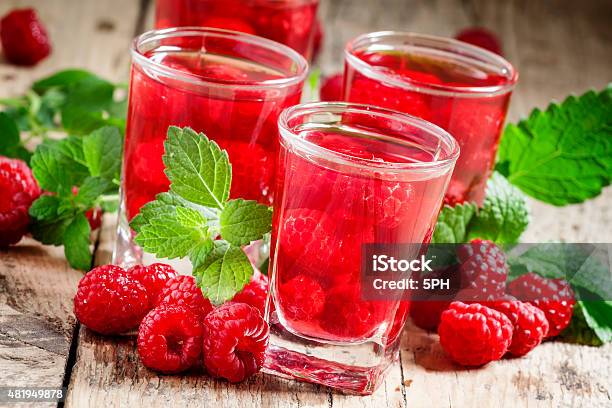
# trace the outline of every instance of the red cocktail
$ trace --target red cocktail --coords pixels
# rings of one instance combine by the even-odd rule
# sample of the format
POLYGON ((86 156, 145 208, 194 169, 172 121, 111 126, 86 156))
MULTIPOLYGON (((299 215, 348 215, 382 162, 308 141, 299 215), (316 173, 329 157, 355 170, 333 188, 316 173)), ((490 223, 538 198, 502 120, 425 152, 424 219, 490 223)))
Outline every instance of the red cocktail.
POLYGON ((119 263, 135 257, 128 254, 133 246, 127 224, 147 202, 152 201, 158 193, 169 190, 169 183, 164 173, 162 158, 168 126, 188 126, 199 132, 203 132, 228 152, 233 172, 231 196, 255 200, 267 204, 271 203, 278 134, 277 119, 283 109, 299 102, 307 64, 299 54, 287 47, 263 38, 219 29, 189 29, 154 30, 136 38, 132 52, 133 58, 122 180, 122 210, 119 233, 124 240, 117 245, 117 253, 126 252, 126 256, 116 256, 119 263))
POLYGON ((441 129, 417 118, 380 108, 338 103, 303 104, 289 109, 280 117, 281 143, 278 162, 272 246, 272 272, 271 297, 274 307, 269 306, 268 317, 272 327, 271 344, 267 367, 273 371, 360 393, 371 393, 395 355, 399 333, 405 321, 408 304, 398 298, 382 301, 367 301, 362 297, 362 244, 428 243, 459 151, 455 140, 441 129))
POLYGON ((350 42, 345 52, 345 73, 344 96, 347 101, 377 105, 418 116, 447 130, 460 143, 461 151, 445 200, 450 205, 470 200, 481 204, 484 198, 486 182, 493 168, 500 136, 512 90, 518 76, 512 65, 498 55, 456 40, 407 33, 381 32, 361 36, 350 42))
POLYGON ((156 15, 156 28, 163 28, 186 26, 214 27, 244 32, 261 36, 284 44, 296 50, 307 58, 311 57, 318 4, 319 0, 157 0, 156 15))

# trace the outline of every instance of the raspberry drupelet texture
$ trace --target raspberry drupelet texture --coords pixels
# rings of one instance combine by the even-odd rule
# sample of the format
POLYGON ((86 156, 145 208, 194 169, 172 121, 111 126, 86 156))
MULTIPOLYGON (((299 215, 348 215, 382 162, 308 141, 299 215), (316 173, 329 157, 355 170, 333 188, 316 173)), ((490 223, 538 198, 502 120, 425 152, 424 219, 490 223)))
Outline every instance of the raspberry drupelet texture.
POLYGON ((155 308, 146 315, 139 327, 137 344, 140 357, 144 365, 149 368, 164 373, 176 373, 184 371, 196 365, 200 360, 202 348, 202 337, 203 329, 198 317, 186 308, 179 306, 167 306, 163 305, 155 308))
POLYGON ((19 242, 23 236, 27 233, 27 229, 30 219, 28 211, 32 203, 41 193, 40 189, 29 168, 25 162, 17 159, 12 159, 0 156, 0 190, 2 193, 0 196, 0 247, 5 247, 19 242))
POLYGON ((209 300, 204 297, 201 290, 196 284, 195 278, 192 276, 180 275, 176 277, 168 280, 158 298, 158 305, 170 306, 170 305, 186 307, 200 319, 202 319, 214 308, 209 300))
POLYGON ((531 272, 521 276, 509 283, 507 289, 508 293, 522 301, 530 303, 543 311, 549 324, 549 329, 546 337, 554 337, 561 333, 569 324, 573 314, 573 309, 575 302, 574 292, 568 282, 562 279, 551 279, 545 278, 537 274, 531 272))
POLYGON ((265 310, 265 305, 269 287, 269 282, 267 276, 258 271, 255 271, 249 283, 238 293, 233 297, 232 302, 245 303, 258 309, 263 317, 265 310))
POLYGON ((145 287, 132 277, 122 268, 112 265, 103 265, 95 268, 89 272, 80 280, 74 300, 74 313, 78 320, 90 329, 101 334, 118 334, 136 328, 149 309, 149 301, 145 287))
POLYGON ((257 309, 246 304, 229 302, 216 309, 207 315, 203 322, 204 329, 203 340, 204 365, 212 376, 224 378, 231 382, 239 382, 258 372, 264 363, 264 355, 269 341, 269 327, 257 309))
POLYGON ((3 52, 7 60, 12 63, 18 65, 32 66, 49 55, 51 50, 50 42, 46 30, 40 21, 34 9, 30 8, 18 9, 12 11, 0 20, 0 37, 3 52))
POLYGON ((314 320, 323 310, 325 302, 325 293, 319 283, 314 279, 305 275, 299 275, 283 285, 279 292, 280 302, 283 306, 283 311, 289 319, 305 322, 314 320))
POLYGON ((483 301, 493 301, 501 299, 505 292, 505 287, 508 271, 505 254, 497 245, 490 241, 475 239, 468 244, 462 245, 457 248, 457 254, 460 264, 459 269, 461 280, 461 286, 464 290, 464 295, 470 292, 472 299, 462 299, 462 300, 483 301))
POLYGON ((139 281, 146 289, 149 298, 150 308, 153 308, 159 301, 159 296, 169 280, 177 277, 178 275, 176 271, 169 265, 160 263, 155 263, 148 266, 136 265, 128 269, 128 273, 135 279, 139 281))
POLYGON ((442 313, 438 331, 442 347, 453 361, 465 366, 480 366, 499 359, 507 352, 512 340, 513 328, 511 321, 502 313, 495 310, 479 304, 473 304, 467 305, 461 302, 453 302, 446 311, 442 313))
POLYGON ((531 304, 514 300, 491 302, 487 306, 504 314, 510 320, 513 325, 513 332, 512 341, 507 352, 517 357, 525 355, 539 345, 547 334, 549 325, 544 313, 539 309, 531 304))

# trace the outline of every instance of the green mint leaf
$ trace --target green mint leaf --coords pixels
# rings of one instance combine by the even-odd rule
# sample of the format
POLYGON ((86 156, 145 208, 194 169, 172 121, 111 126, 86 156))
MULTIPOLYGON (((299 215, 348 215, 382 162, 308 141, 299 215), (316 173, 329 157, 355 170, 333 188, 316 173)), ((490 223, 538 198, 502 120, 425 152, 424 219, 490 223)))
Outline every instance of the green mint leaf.
POLYGON ((491 240, 499 244, 516 243, 521 235, 525 230, 529 222, 529 213, 526 199, 519 189, 513 186, 499 173, 495 172, 488 181, 485 199, 483 205, 469 223, 467 241, 477 238, 491 240))
POLYGON ((169 127, 168 132, 168 137, 165 143, 165 153, 163 157, 166 168, 166 173, 171 183, 171 190, 188 201, 201 205, 218 209, 222 209, 229 196, 231 180, 231 166, 226 152, 221 150, 215 142, 210 140, 203 134, 199 134, 189 128, 169 127))
POLYGON ((434 233, 432 237, 432 243, 440 244, 441 243, 459 243, 466 242, 468 231, 468 226, 475 214, 477 209, 476 205, 472 203, 459 204, 453 207, 448 206, 444 206, 439 215, 434 233))
POLYGON ((161 193, 157 195, 155 200, 144 205, 140 210, 139 214, 134 217, 130 223, 130 227, 136 232, 138 233, 144 225, 148 224, 154 218, 159 216, 168 215, 172 216, 174 214, 176 207, 183 206, 187 206, 186 201, 182 199, 177 195, 171 192, 164 193, 161 193))
POLYGON ((534 110, 527 119, 522 121, 517 125, 508 125, 504 132, 498 155, 498 167, 507 177, 509 181, 527 194, 539 200, 558 206, 581 202, 600 194, 603 187, 609 185, 612 177, 612 86, 608 86, 604 91, 598 93, 590 91, 578 97, 570 96, 560 104, 552 104, 544 111, 534 110))
POLYGON ((108 121, 103 118, 103 112, 99 111, 91 111, 77 105, 69 105, 64 108, 61 115, 62 125, 67 132, 78 135, 83 135, 88 134, 97 129, 108 124, 108 121))
POLYGON ((71 195, 72 187, 80 185, 89 174, 87 167, 82 163, 82 149, 80 141, 76 138, 68 138, 59 142, 42 144, 38 146, 31 160, 31 165, 33 173, 39 184, 42 189, 64 195, 71 195))
POLYGON ((85 160, 91 176, 96 176, 104 178, 111 181, 119 178, 121 164, 122 138, 118 128, 107 126, 96 130, 83 138, 82 146, 85 160))
POLYGON ((97 199, 107 191, 113 187, 112 181, 99 177, 88 177, 83 182, 79 188, 76 196, 75 197, 75 203, 80 205, 87 209, 93 207, 97 199))
POLYGON ((233 245, 239 246, 248 244, 253 241, 262 239, 264 235, 271 230, 272 220, 272 209, 269 207, 250 200, 237 199, 228 201, 222 211, 219 218, 220 222, 220 229, 221 237, 233 245))
POLYGON ((19 130, 16 123, 10 116, 3 112, 0 112, 0 154, 2 154, 9 149, 12 149, 20 144, 20 137, 19 130))
POLYGON ((59 211, 61 200, 60 198, 56 196, 42 195, 37 199, 33 202, 29 210, 30 216, 38 220, 53 220, 59 215, 59 211))
POLYGON ((161 258, 168 258, 170 259, 187 257, 193 251, 199 251, 206 248, 212 249, 212 240, 209 235, 206 219, 196 210, 189 208, 179 207, 172 210, 161 214, 151 219, 145 224, 141 226, 135 240, 145 251, 152 253, 161 258))
POLYGON ((64 242, 64 234, 67 227, 72 222, 73 216, 71 213, 65 213, 64 215, 57 217, 42 220, 42 221, 33 220, 33 221, 29 229, 35 239, 46 245, 62 245, 64 242))
POLYGON ((75 84, 87 79, 96 77, 94 74, 88 71, 80 69, 67 69, 55 73, 50 76, 37 81, 33 84, 32 89, 37 93, 41 94, 52 88, 64 88, 75 84))
POLYGON ((598 340, 604 343, 608 343, 612 341, 612 301, 590 301, 579 301, 578 303, 582 310, 583 316, 588 327, 592 329, 598 340))
POLYGON ((71 266, 76 269, 83 270, 90 270, 92 262, 92 255, 90 249, 90 226, 88 221, 84 214, 80 213, 66 226, 63 237, 64 251, 66 258, 71 266))
POLYGON ((196 278, 197 285, 201 288, 203 293, 213 304, 218 305, 230 299, 244 287, 249 281, 253 273, 253 268, 248 258, 241 248, 233 246, 222 240, 218 240, 214 242, 214 248, 202 262, 193 270, 193 274, 196 278))
POLYGON ((113 95, 115 88, 113 84, 96 76, 89 76, 71 84, 65 89, 66 95, 65 107, 77 106, 83 109, 91 111, 99 111, 107 109, 113 101, 113 95))

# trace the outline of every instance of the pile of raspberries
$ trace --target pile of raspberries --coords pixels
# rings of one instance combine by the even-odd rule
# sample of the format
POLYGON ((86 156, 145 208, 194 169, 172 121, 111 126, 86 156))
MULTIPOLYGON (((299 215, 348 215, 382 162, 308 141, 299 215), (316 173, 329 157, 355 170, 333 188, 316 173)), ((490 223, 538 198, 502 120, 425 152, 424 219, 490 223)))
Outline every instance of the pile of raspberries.
POLYGON ((169 265, 157 263, 145 267, 138 265, 126 270, 114 265, 99 266, 90 271, 80 280, 74 300, 74 312, 79 321, 93 331, 105 335, 122 334, 138 328, 137 349, 142 362, 146 367, 162 373, 177 373, 203 366, 213 376, 227 379, 231 382, 239 382, 259 371, 262 367, 269 336, 269 327, 262 317, 269 283, 267 277, 256 271, 250 282, 229 302, 215 308, 203 295, 193 276, 180 275, 169 265))
POLYGON ((567 281, 560 279, 548 279, 531 272, 520 276, 507 284, 508 267, 504 252, 490 240, 474 240, 467 244, 459 246, 457 250, 458 265, 438 271, 432 272, 438 278, 449 277, 460 288, 453 299, 429 298, 412 302, 410 312, 414 324, 424 329, 438 332, 441 345, 453 361, 465 366, 480 366, 501 358, 505 355, 522 356, 531 351, 545 339, 557 336, 569 325, 573 312, 575 301, 574 293, 567 281))

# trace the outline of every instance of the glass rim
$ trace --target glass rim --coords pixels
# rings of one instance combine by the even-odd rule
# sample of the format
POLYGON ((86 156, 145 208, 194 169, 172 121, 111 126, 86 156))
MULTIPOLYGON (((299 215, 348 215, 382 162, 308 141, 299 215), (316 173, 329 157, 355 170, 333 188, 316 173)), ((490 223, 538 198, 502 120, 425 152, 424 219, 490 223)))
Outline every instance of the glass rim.
POLYGON ((360 35, 348 42, 344 50, 345 60, 363 74, 371 78, 387 82, 399 87, 437 95, 471 97, 494 96, 508 93, 512 91, 518 80, 518 73, 512 64, 501 56, 485 49, 459 40, 438 36, 400 31, 378 31, 360 35), (491 64, 501 68, 507 79, 507 83, 491 86, 475 86, 463 87, 429 83, 407 78, 398 79, 373 68, 374 66, 357 57, 354 53, 365 45, 373 44, 378 39, 389 39, 394 37, 408 39, 416 45, 421 45, 426 48, 431 48, 435 45, 454 47, 445 51, 454 55, 472 59, 491 64))
MULTIPOLYGON (((370 170, 374 168, 387 171, 400 173, 407 172, 432 172, 437 170, 441 172, 453 167, 459 157, 460 151, 460 145, 452 135, 440 127, 423 119, 405 113, 371 105, 347 102, 309 102, 288 107, 281 112, 278 120, 279 132, 282 140, 286 140, 293 145, 297 146, 304 152, 337 163, 356 168, 370 170), (290 119, 312 113, 347 113, 370 114, 395 121, 399 121, 438 137, 439 141, 445 144, 448 150, 448 157, 428 162, 375 162, 377 166, 372 166, 373 162, 363 158, 335 151, 324 147, 299 137, 289 125, 290 119)), ((394 139, 400 139, 396 136, 389 136, 394 139)))
POLYGON ((284 87, 294 85, 304 81, 308 73, 308 63, 304 57, 296 51, 286 45, 258 36, 236 31, 207 27, 186 26, 188 27, 176 27, 150 30, 135 37, 130 48, 132 61, 142 67, 149 68, 168 77, 175 78, 190 84, 248 90, 284 87), (211 35, 217 38, 232 39, 251 45, 263 48, 279 54, 283 54, 292 60, 297 65, 297 73, 286 77, 259 81, 232 82, 225 80, 217 80, 196 74, 190 73, 161 64, 142 54, 139 47, 148 42, 160 39, 190 36, 202 36, 211 35))

